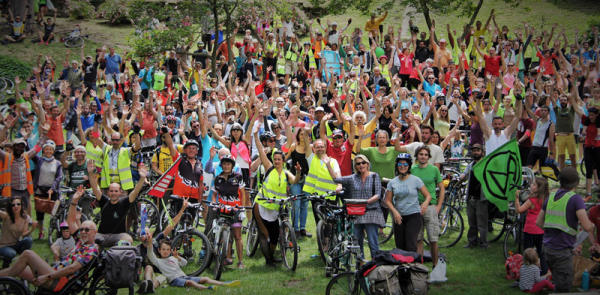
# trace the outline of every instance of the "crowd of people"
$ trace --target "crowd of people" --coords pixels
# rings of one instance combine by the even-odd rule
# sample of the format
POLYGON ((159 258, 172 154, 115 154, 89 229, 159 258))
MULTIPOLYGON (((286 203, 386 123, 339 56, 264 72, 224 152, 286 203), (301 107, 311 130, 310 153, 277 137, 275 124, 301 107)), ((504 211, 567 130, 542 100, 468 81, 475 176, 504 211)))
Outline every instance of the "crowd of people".
MULTIPOLYGON (((444 199, 443 166, 448 158, 473 158, 460 179, 467 183, 468 248, 488 248, 488 201, 472 168, 478 161, 516 137, 523 165, 537 170, 550 159, 558 160, 560 189, 551 193, 546 178, 536 178, 531 185, 532 197, 523 204, 516 202, 517 212, 528 212, 525 230, 526 265, 521 289, 532 291, 555 287, 539 279, 551 275, 557 291, 569 292, 573 279, 573 251, 578 223, 590 234, 591 252, 600 252, 594 228, 599 210, 592 210, 588 219, 583 198, 573 191, 579 183, 577 154, 585 160, 587 198, 598 185, 595 163, 600 162, 600 142, 596 122, 600 108, 598 28, 592 27, 592 34, 568 34, 555 23, 549 31, 523 23, 498 26, 493 9, 486 22, 458 31, 446 25, 446 38, 438 39, 436 23, 422 31, 411 22, 406 29, 387 19, 388 13, 372 15, 368 21, 350 32, 351 18, 343 29, 336 22, 306 21, 310 37, 304 43, 294 30, 295 19, 285 19, 273 12, 254 17, 254 24, 239 37, 237 26, 231 36, 222 36, 204 21, 195 53, 174 50, 150 57, 117 54, 112 45, 96 49, 95 56, 72 56, 69 49, 61 68, 52 57, 41 54, 31 77, 15 77, 16 96, 8 100, 9 112, 3 119, 0 182, 3 196, 12 198, 0 215, 2 222, 0 250, 4 263, 0 275, 22 277, 44 287, 57 290, 100 250, 134 238, 127 233, 127 212, 143 187, 157 178, 173 177, 173 185, 162 189, 166 201, 171 195, 186 197, 186 203, 205 200, 255 207, 246 214, 258 222, 260 247, 267 267, 276 267, 275 252, 279 236, 277 204, 249 198, 246 188, 258 188, 258 197, 281 198, 291 195, 340 192, 326 201, 335 203, 343 199, 366 199, 367 212, 353 223, 364 257, 363 242, 366 233, 371 258, 379 252, 378 237, 387 220, 392 219, 395 248, 422 253, 426 231, 434 267, 438 260, 439 215, 444 199), (32 196, 57 200, 63 184, 78 191, 70 197, 69 221, 61 226, 62 236, 52 248, 56 266, 52 267, 31 250, 32 237, 44 238, 45 213, 36 210, 36 221, 32 219, 32 196), (76 204, 87 214, 91 200, 101 208, 101 223, 77 223, 76 204), (143 151, 153 151, 151 167, 144 166, 143 151), (217 50, 217 71, 213 74, 209 54, 217 50), (82 199, 83 188, 92 188, 95 200, 82 199), (39 275, 35 278, 26 266, 35 267, 39 275)), ((240 283, 185 276, 179 267, 185 264, 167 241, 172 225, 162 232, 140 236, 147 257, 142 292, 153 292, 161 283, 151 272, 161 272, 170 285, 207 288, 204 284, 236 286, 240 283)), ((293 204, 293 226, 297 237, 312 238, 307 228, 309 200, 301 199, 293 204)), ((243 269, 242 220, 232 224, 237 254, 237 268, 243 269)))

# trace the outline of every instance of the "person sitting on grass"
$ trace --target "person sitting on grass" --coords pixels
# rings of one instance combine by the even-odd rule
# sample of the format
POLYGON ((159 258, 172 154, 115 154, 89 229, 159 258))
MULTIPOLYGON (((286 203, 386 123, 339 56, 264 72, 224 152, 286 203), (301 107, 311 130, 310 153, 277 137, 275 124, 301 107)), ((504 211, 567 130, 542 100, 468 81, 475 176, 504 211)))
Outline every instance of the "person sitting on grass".
MULTIPOLYGON (((156 266, 167 278, 171 286, 184 287, 192 287, 200 290, 207 289, 213 290, 220 286, 235 287, 241 285, 239 280, 223 282, 210 279, 207 277, 197 277, 187 276, 181 269, 181 267, 187 265, 187 260, 180 257, 176 251, 172 250, 171 242, 164 239, 159 242, 159 253, 162 258, 157 258, 153 251, 148 251, 147 256, 151 263, 156 266), (213 284, 207 287, 201 284, 213 284), (173 256, 170 256, 172 252, 173 256)), ((143 243, 146 248, 151 247, 152 236, 150 234, 143 243)))
POLYGON ((71 250, 76 247, 76 242, 70 231, 69 226, 66 221, 61 223, 59 227, 61 232, 61 237, 55 240, 55 242, 51 245, 51 249, 53 253, 54 257, 54 262, 59 262, 62 258, 66 257, 71 250))
POLYGON ((522 291, 526 291, 528 293, 538 293, 546 288, 553 292, 555 287, 548 278, 551 276, 551 272, 549 269, 546 274, 540 277, 540 260, 536 251, 534 248, 528 248, 524 251, 523 258, 523 264, 520 269, 520 276, 519 287, 522 291))
POLYGON ((57 11, 55 11, 53 19, 49 17, 46 22, 43 22, 44 31, 43 35, 41 30, 38 30, 38 35, 40 39, 39 44, 42 45, 44 44, 47 45, 53 40, 54 40, 54 30, 56 23, 56 21, 57 11))

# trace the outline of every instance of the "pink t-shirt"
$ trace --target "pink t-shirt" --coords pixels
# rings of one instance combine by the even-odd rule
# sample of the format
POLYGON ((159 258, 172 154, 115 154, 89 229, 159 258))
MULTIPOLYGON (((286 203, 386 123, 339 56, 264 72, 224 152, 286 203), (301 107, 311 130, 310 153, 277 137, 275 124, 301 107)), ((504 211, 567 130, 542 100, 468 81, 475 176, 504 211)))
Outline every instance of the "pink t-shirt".
POLYGON ((413 70, 413 66, 412 61, 414 57, 414 53, 411 53, 407 56, 401 53, 399 55, 401 67, 400 70, 400 74, 405 75, 409 75, 411 74, 413 70))
POLYGON ((533 208, 528 209, 527 214, 526 221, 524 227, 524 231, 525 233, 534 234, 544 234, 544 230, 540 228, 536 225, 536 221, 539 214, 542 208, 542 203, 539 198, 535 198, 533 197, 528 199, 535 205, 535 208, 531 209, 533 208))
POLYGON ((509 88, 503 88, 502 93, 503 95, 507 95, 509 94, 509 90, 513 88, 515 80, 515 76, 509 73, 507 73, 503 78, 506 84, 507 84, 509 88))

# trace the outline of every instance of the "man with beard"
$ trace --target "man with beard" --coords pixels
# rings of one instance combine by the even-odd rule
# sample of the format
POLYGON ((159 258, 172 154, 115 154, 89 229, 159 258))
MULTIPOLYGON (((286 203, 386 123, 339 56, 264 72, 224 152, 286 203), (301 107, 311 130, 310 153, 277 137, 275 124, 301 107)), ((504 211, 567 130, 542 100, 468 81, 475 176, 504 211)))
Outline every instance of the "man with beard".
POLYGON ((576 146, 574 132, 574 128, 575 112, 582 118, 583 114, 575 100, 575 95, 571 95, 571 105, 569 105, 569 99, 567 95, 561 94, 559 98, 560 109, 554 97, 550 95, 556 116, 556 144, 558 157, 559 169, 562 170, 565 166, 566 150, 568 150, 571 163, 571 167, 576 168, 577 163, 576 160, 576 146))
POLYGON ((50 110, 50 115, 45 114, 44 119, 40 122, 43 126, 47 121, 50 126, 47 135, 49 139, 54 141, 56 145, 55 156, 64 153, 64 146, 65 142, 63 130, 63 124, 66 120, 66 116, 69 109, 70 103, 69 99, 64 99, 64 106, 62 110, 57 106, 52 106, 50 110))
MULTIPOLYGON (((321 122, 325 115, 325 112, 323 107, 319 106, 315 108, 315 118, 318 123, 312 126, 312 137, 313 141, 319 138, 321 138, 320 134, 320 130, 321 122)), ((333 139, 332 138, 333 131, 339 123, 338 121, 331 120, 327 120, 325 126, 324 124, 326 131, 326 135, 329 140, 333 139)), ((303 98, 306 99, 308 98, 303 98)))
POLYGON ((101 209, 101 223, 99 227, 97 235, 103 239, 101 245, 104 249, 115 245, 121 240, 125 240, 133 245, 133 239, 127 232, 126 219, 131 205, 139 194, 144 184, 147 173, 147 169, 143 164, 139 165, 139 169, 140 179, 136 185, 134 190, 125 198, 121 198, 123 192, 120 184, 116 182, 112 182, 108 189, 108 195, 103 194, 98 185, 96 171, 93 161, 91 159, 87 164, 87 168, 90 185, 101 209))
MULTIPOLYGON (((554 151, 554 141, 555 127, 549 117, 550 111, 549 107, 543 104, 540 108, 540 116, 538 117, 531 109, 531 102, 526 102, 525 109, 527 113, 535 123, 535 132, 534 136, 531 140, 532 144, 531 149, 527 157, 526 165, 530 168, 533 168, 538 160, 540 164, 545 163, 545 160, 548 155, 549 150, 554 151)), ((550 152, 550 155, 553 159, 553 152, 550 152)))
MULTIPOLYGON (((86 265, 100 252, 95 243, 95 239, 97 231, 96 225, 92 220, 84 221, 79 227, 76 220, 76 210, 75 206, 69 206, 67 221, 69 228, 78 241, 74 249, 69 252, 64 258, 55 265, 51 266, 41 257, 33 251, 29 250, 23 252, 14 264, 8 268, 0 271, 0 276, 19 277, 28 281, 36 286, 56 292, 58 292, 86 265)), ((81 185, 76 193, 77 199, 83 195, 85 191, 81 185)), ((92 163, 89 167, 93 167, 92 163)))
POLYGON ((461 177, 461 181, 467 177, 467 190, 467 210, 469 229, 467 234, 468 242, 464 248, 472 248, 479 245, 483 248, 488 248, 489 246, 487 240, 488 224, 488 201, 484 194, 479 181, 475 176, 472 167, 483 158, 484 154, 483 146, 480 144, 474 144, 471 150, 474 161, 469 164, 461 177))
POLYGON ((94 114, 90 112, 90 108, 88 104, 83 104, 81 108, 81 114, 80 114, 82 130, 84 132, 88 129, 92 127, 93 127, 94 123, 95 116, 94 114))
MULTIPOLYGON (((83 145, 79 145, 73 150, 75 161, 69 163, 66 158, 72 153, 69 149, 62 155, 61 160, 62 167, 66 167, 67 182, 66 183, 70 188, 77 189, 81 185, 87 188, 90 187, 89 178, 87 171, 86 153, 86 149, 83 145)), ((90 213, 91 198, 83 198, 81 205, 83 213, 90 217, 90 213)), ((73 194, 69 194, 69 204, 73 194)), ((68 142, 67 145, 72 144, 72 142, 68 142)))
MULTIPOLYGON (((516 129, 522 115, 522 105, 521 86, 518 81, 515 85, 515 89, 516 107, 517 113, 514 119, 506 129, 502 130, 503 124, 503 118, 497 116, 492 119, 492 126, 493 130, 486 124, 480 124, 484 136, 485 142, 486 153, 490 154, 496 149, 508 142, 512 134, 516 129)), ((480 122, 485 122, 485 119, 482 113, 480 100, 481 96, 476 96, 474 111, 480 122)))
POLYGON ((429 147, 431 153, 429 158, 428 163, 435 166, 439 169, 441 168, 441 164, 444 163, 443 151, 438 145, 431 143, 431 138, 433 134, 434 130, 431 126, 427 125, 423 125, 421 128, 421 136, 422 142, 414 142, 410 144, 402 146, 400 144, 400 140, 396 140, 395 145, 396 151, 403 153, 408 153, 415 158, 414 162, 417 162, 417 156, 415 152, 418 148, 424 145, 429 147))

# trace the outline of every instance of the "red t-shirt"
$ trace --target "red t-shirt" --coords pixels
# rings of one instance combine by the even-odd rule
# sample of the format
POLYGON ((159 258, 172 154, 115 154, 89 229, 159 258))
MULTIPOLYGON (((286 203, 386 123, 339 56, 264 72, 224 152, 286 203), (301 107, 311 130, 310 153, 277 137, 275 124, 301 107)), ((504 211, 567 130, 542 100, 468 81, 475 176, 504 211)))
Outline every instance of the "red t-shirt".
POLYGON ((587 147, 600 147, 600 138, 598 135, 597 124, 588 121, 588 117, 584 114, 581 119, 581 123, 582 125, 587 126, 584 146, 587 147))
POLYGON ((64 115, 61 115, 56 118, 54 118, 51 116, 46 115, 46 120, 50 126, 49 130, 47 135, 50 140, 53 140, 56 145, 57 146, 61 146, 65 144, 62 123, 64 123, 65 119, 66 119, 64 115))
POLYGON ((405 75, 410 75, 413 71, 413 66, 412 62, 414 57, 414 53, 411 53, 407 56, 403 55, 405 54, 400 53, 399 55, 401 68, 400 69, 400 74, 405 75))
MULTIPOLYGON (((589 210, 588 215, 589 220, 595 225, 597 229, 600 228, 600 205, 596 205, 589 210)), ((597 237, 596 242, 596 243, 600 243, 600 235, 596 234, 597 237)))
POLYGON ((492 57, 488 55, 484 55, 485 65, 485 74, 490 73, 494 76, 497 77, 499 76, 499 72, 501 60, 501 56, 497 55, 493 57, 492 57))
MULTIPOLYGON (((517 129, 517 140, 518 140, 525 134, 526 130, 534 131, 534 121, 530 118, 526 118, 528 119, 520 119, 517 129)), ((531 134, 528 138, 521 143, 519 145, 526 148, 531 148, 532 146, 532 139, 531 134)))
POLYGON ((326 152, 328 156, 334 158, 339 163, 341 176, 347 176, 352 174, 352 150, 353 146, 347 139, 340 147, 336 148, 333 145, 332 141, 327 140, 327 150, 326 152))
POLYGON ((540 61, 540 69, 544 67, 544 71, 543 74, 546 75, 554 75, 554 73, 552 65, 552 60, 557 58, 558 57, 554 54, 551 55, 550 58, 545 58, 543 54, 542 55, 540 51, 537 51, 536 56, 539 57, 540 61))

